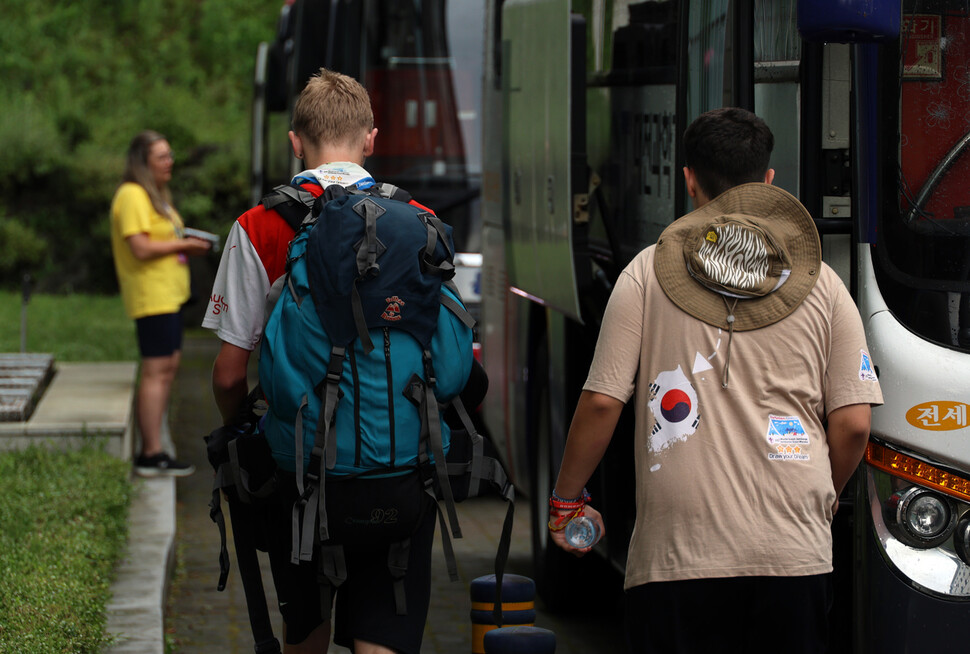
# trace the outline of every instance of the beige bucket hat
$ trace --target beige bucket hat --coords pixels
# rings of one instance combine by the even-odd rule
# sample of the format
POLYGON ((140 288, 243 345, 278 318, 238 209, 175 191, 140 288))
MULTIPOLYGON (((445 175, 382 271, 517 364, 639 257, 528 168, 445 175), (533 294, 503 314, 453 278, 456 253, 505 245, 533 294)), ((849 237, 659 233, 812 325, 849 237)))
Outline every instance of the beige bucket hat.
POLYGON ((700 208, 676 220, 660 235, 655 252, 655 272, 663 290, 670 300, 687 313, 710 325, 736 331, 755 330, 772 324, 791 314, 811 291, 821 271, 821 249, 818 233, 810 214, 796 198, 783 189, 763 183, 748 183, 731 188, 700 208))

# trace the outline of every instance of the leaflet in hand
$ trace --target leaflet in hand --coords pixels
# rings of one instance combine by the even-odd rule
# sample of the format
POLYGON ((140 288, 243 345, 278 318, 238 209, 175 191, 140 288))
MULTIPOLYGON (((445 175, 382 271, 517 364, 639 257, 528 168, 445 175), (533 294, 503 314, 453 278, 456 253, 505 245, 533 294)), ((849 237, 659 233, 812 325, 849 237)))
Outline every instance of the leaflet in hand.
POLYGON ((212 252, 218 252, 220 248, 220 239, 219 235, 207 231, 191 228, 184 228, 184 235, 187 237, 193 237, 209 241, 212 245, 212 252))

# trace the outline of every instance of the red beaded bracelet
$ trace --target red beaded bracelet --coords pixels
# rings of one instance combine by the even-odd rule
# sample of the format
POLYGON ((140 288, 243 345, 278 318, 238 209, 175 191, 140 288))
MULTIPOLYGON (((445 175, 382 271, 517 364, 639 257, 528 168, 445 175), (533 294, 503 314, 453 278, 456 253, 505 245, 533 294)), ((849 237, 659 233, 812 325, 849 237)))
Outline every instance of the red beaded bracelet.
POLYGON ((558 510, 569 511, 579 509, 585 506, 585 504, 591 500, 591 497, 587 490, 584 488, 581 495, 577 498, 573 499, 566 499, 561 497, 553 490, 552 494, 549 500, 550 507, 558 510))

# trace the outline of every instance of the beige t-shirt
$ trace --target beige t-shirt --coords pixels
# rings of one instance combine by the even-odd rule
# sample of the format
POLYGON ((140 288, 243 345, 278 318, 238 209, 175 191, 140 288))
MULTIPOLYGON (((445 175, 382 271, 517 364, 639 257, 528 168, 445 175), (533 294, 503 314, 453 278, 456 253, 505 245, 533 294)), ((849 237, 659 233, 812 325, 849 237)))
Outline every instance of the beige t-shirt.
POLYGON ((883 402, 857 309, 839 277, 825 264, 811 293, 789 317, 768 327, 732 334, 728 386, 721 385, 729 343, 728 332, 690 317, 667 299, 654 274, 654 246, 642 251, 621 274, 610 299, 585 388, 626 402, 633 396, 636 418, 637 516, 626 568, 625 588, 656 581, 737 576, 800 576, 832 571, 831 510, 835 498, 823 421, 832 410, 851 404, 883 402))

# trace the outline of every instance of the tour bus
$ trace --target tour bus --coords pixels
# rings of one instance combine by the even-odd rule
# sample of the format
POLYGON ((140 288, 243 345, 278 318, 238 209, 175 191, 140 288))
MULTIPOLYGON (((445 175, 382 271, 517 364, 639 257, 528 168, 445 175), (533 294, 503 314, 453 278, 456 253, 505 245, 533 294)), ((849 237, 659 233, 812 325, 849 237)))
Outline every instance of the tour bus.
POLYGON ((607 534, 583 560, 565 554, 548 540, 546 501, 555 482, 571 417, 585 379, 608 296, 622 268, 690 206, 684 187, 682 134, 699 113, 722 106, 745 106, 765 118, 775 136, 775 183, 797 196, 816 220, 825 259, 839 274, 857 302, 886 404, 873 411, 871 439, 859 470, 844 494, 833 526, 835 562, 834 651, 879 652, 949 651, 970 641, 970 270, 970 94, 970 4, 964 0, 647 0, 487 0, 482 126, 483 359, 492 384, 483 409, 486 428, 531 504, 534 575, 544 602, 568 607, 609 578, 597 565, 622 571, 634 518, 633 410, 626 408, 605 458, 588 487, 607 524, 607 534))
POLYGON ((378 134, 374 154, 364 165, 377 181, 391 183, 402 188, 452 226, 456 249, 456 282, 472 316, 479 313, 481 141, 480 118, 484 7, 479 0, 292 0, 282 6, 274 42, 259 44, 255 63, 252 138, 251 202, 256 205, 268 190, 285 183, 302 170, 302 162, 294 157, 287 138, 294 102, 310 77, 323 67, 354 77, 369 90, 378 134))

